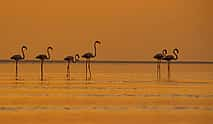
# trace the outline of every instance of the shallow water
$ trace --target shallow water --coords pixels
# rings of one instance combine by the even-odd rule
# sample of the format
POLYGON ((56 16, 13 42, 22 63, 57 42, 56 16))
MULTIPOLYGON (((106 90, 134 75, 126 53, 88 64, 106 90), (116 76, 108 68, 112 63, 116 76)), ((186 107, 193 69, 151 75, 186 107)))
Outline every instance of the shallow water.
MULTIPOLYGON (((133 64, 92 64, 93 80, 106 81, 151 81, 156 80, 156 64, 133 64)), ((195 82, 199 81, 204 82, 209 81, 213 81, 213 64, 171 64, 171 80, 176 81, 195 81, 195 82)), ((44 68, 45 72, 45 80, 66 80, 66 63, 59 63, 57 64, 45 64, 44 68)), ((25 64, 21 63, 19 66, 19 78, 22 80, 39 80, 40 76, 40 64, 25 64)), ((14 80, 15 72, 15 64, 11 63, 7 64, 0 64, 0 80, 14 80)), ((71 71, 72 75, 71 76, 73 80, 84 80, 85 76, 85 64, 71 64, 71 71)), ((161 64, 161 76, 162 80, 167 80, 167 64, 161 64)))
POLYGON ((99 123, 163 123, 185 123, 189 124, 200 123, 213 123, 213 75, 213 65, 192 65, 176 64, 172 65, 172 80, 167 82, 166 64, 162 65, 162 81, 156 81, 155 73, 156 65, 154 64, 93 64, 93 80, 89 81, 85 81, 84 66, 83 64, 72 64, 72 81, 67 81, 65 77, 66 64, 45 64, 45 81, 39 81, 40 64, 20 64, 20 81, 14 81, 14 64, 0 64, 1 69, 0 74, 0 122, 5 123, 52 123, 92 123, 90 124, 99 123))

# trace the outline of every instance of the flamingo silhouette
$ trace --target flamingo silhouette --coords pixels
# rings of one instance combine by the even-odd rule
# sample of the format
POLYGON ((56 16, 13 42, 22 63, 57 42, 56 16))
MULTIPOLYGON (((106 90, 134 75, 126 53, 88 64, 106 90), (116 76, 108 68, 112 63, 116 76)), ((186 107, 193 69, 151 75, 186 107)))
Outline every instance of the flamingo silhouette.
POLYGON ((19 55, 14 55, 11 57, 10 58, 10 59, 15 60, 16 64, 16 80, 18 80, 18 64, 19 60, 25 59, 25 52, 23 51, 27 50, 27 47, 26 46, 22 46, 21 51, 22 52, 22 56, 18 54, 19 55))
POLYGON ((157 59, 158 63, 157 61, 157 80, 160 80, 161 76, 160 66, 161 62, 162 59, 166 56, 167 52, 167 50, 165 49, 163 49, 162 53, 159 53, 155 54, 153 58, 156 59, 157 59))
POLYGON ((67 67, 67 75, 66 73, 67 80, 70 80, 71 75, 70 68, 70 63, 73 62, 71 63, 76 63, 79 59, 80 58, 79 54, 76 54, 74 58, 73 56, 68 56, 63 59, 68 62, 67 67))
POLYGON ((96 50, 97 44, 101 44, 101 42, 99 41, 95 41, 94 44, 94 54, 90 52, 83 54, 82 57, 86 59, 86 80, 88 80, 87 75, 87 71, 89 71, 90 77, 89 75, 89 80, 91 80, 91 69, 90 65, 91 67, 90 59, 96 57, 96 50))
POLYGON ((168 64, 168 80, 170 80, 171 73, 170 70, 170 64, 171 60, 177 60, 178 58, 179 51, 176 47, 174 50, 173 48, 173 54, 175 55, 167 55, 162 59, 165 60, 166 60, 168 64))
POLYGON ((51 57, 50 51, 54 49, 50 46, 47 48, 47 55, 43 54, 39 54, 37 57, 36 55, 36 59, 40 59, 41 63, 41 81, 43 81, 43 66, 44 60, 52 58, 51 57))

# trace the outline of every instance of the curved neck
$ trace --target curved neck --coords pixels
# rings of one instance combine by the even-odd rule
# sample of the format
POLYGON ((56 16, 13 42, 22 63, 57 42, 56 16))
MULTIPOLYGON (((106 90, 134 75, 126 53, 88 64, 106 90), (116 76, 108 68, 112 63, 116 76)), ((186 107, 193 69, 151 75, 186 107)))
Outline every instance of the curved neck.
POLYGON ((96 43, 94 43, 94 57, 96 57, 96 43))
POLYGON ((25 59, 25 54, 24 49, 26 48, 22 48, 22 59, 25 59))
POLYGON ((167 50, 165 48, 162 52, 162 55, 165 56, 166 56, 167 52, 167 50))
POLYGON ((73 62, 75 63, 79 60, 80 56, 78 55, 79 54, 75 55, 73 62))
POLYGON ((175 56, 175 60, 179 59, 178 58, 178 53, 175 49, 173 52, 173 53, 175 56))
POLYGON ((47 53, 48 57, 46 58, 50 59, 51 58, 50 49, 47 49, 47 53))

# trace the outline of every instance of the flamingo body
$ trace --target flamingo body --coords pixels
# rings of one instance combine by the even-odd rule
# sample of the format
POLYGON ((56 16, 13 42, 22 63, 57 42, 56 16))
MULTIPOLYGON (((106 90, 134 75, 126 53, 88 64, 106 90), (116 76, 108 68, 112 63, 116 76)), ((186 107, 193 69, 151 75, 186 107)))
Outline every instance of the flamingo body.
POLYGON ((41 61, 41 82, 43 79, 43 64, 45 59, 50 59, 51 58, 50 51, 50 50, 54 50, 53 49, 52 47, 48 47, 47 50, 47 55, 43 54, 40 54, 34 58, 42 60, 41 61))
POLYGON ((71 78, 70 74, 71 76, 70 65, 71 61, 72 63, 76 63, 79 59, 80 58, 79 54, 76 54, 75 57, 71 56, 67 56, 63 59, 68 62, 67 67, 67 75, 66 73, 67 80, 70 80, 70 76, 71 78))
POLYGON ((64 58, 65 61, 69 61, 72 62, 70 61, 74 62, 74 57, 72 56, 68 56, 64 58))
POLYGON ((11 57, 9 58, 16 61, 16 80, 18 80, 18 64, 19 60, 25 59, 25 56, 24 49, 27 50, 27 47, 26 46, 22 46, 21 50, 22 54, 22 57, 20 54, 14 55, 11 57))
POLYGON ((175 56, 172 55, 168 55, 164 57, 163 60, 169 61, 174 60, 175 60, 175 56))
POLYGON ((91 80, 91 69, 90 65, 91 67, 90 60, 91 58, 95 58, 96 56, 96 46, 97 44, 101 44, 101 42, 99 41, 95 41, 94 44, 94 54, 90 52, 88 52, 82 55, 83 56, 81 57, 86 59, 86 81, 87 79, 87 70, 88 70, 90 75, 89 80, 91 80))
POLYGON ((66 61, 76 63, 78 61, 79 61, 80 56, 78 55, 80 54, 76 54, 75 57, 71 56, 67 56, 63 59, 66 61))
POLYGON ((164 57, 162 53, 160 53, 156 54, 153 58, 159 60, 160 60, 164 57))
POLYGON ((170 61, 173 60, 177 60, 178 58, 179 51, 176 47, 174 50, 173 48, 173 54, 175 55, 167 55, 162 59, 165 60, 166 60, 168 64, 168 80, 170 80, 171 75, 170 77, 171 73, 170 68, 170 61))
POLYGON ((40 60, 48 59, 47 55, 41 54, 35 57, 38 59, 42 59, 40 60))
POLYGON ((154 59, 161 60, 166 56, 167 52, 167 51, 168 50, 164 49, 163 48, 162 53, 158 53, 153 56, 154 59))
POLYGON ((82 57, 88 59, 96 57, 91 53, 89 52, 84 54, 83 53, 82 57))
POLYGON ((13 55, 10 59, 16 60, 17 61, 25 58, 21 57, 23 56, 16 54, 18 55, 13 55))
POLYGON ((24 49, 27 50, 27 47, 26 46, 22 46, 21 50, 22 54, 23 55, 18 54, 14 55, 11 57, 9 58, 17 61, 18 61, 22 59, 25 59, 25 56, 24 49))
POLYGON ((161 76, 160 66, 161 62, 162 59, 166 56, 167 52, 167 50, 165 49, 163 49, 162 53, 157 53, 157 54, 153 56, 153 58, 158 60, 157 65, 157 80, 160 80, 161 76))

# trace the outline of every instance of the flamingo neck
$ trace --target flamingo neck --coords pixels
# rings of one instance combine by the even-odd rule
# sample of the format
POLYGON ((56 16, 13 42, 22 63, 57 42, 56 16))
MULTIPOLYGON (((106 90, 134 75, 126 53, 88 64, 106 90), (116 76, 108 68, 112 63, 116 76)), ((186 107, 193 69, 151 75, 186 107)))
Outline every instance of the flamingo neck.
POLYGON ((167 52, 167 50, 165 48, 162 52, 163 56, 166 56, 167 52))
POLYGON ((25 59, 25 55, 24 48, 22 48, 22 57, 23 55, 22 59, 25 59))
POLYGON ((179 59, 178 58, 178 54, 176 50, 174 50, 173 53, 175 56, 175 60, 179 59))
POLYGON ((50 59, 51 58, 50 49, 47 49, 47 53, 48 57, 46 58, 50 59))
POLYGON ((96 49, 96 43, 94 43, 94 57, 96 57, 96 51, 97 47, 96 49))
POLYGON ((75 57, 73 61, 75 63, 79 60, 80 56, 78 54, 76 55, 75 56, 75 57))

